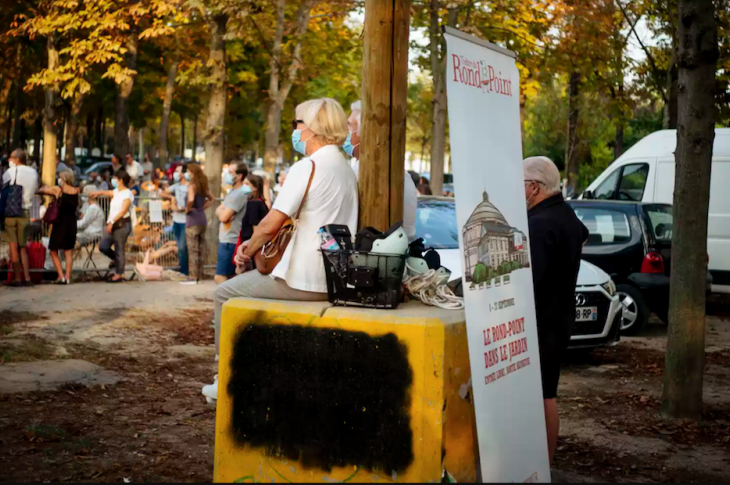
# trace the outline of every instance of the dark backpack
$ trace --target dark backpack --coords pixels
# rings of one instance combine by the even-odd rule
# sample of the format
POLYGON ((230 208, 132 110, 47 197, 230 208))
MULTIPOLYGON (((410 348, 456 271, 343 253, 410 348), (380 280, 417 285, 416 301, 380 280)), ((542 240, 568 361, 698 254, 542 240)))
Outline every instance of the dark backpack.
POLYGON ((15 179, 14 179, 13 184, 9 184, 2 188, 2 193, 0 197, 0 217, 4 218, 11 217, 24 217, 23 204, 23 187, 17 184, 18 167, 16 167, 15 179))

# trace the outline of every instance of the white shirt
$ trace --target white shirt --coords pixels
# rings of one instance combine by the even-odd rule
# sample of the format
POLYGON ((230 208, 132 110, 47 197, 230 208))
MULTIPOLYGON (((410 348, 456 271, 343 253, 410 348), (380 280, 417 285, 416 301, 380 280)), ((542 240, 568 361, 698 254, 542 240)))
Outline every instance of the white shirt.
MULTIPOLYGON (((129 199, 130 201, 129 215, 132 216, 132 211, 134 211, 134 196, 130 189, 125 189, 121 191, 118 189, 113 189, 114 194, 110 204, 107 223, 112 223, 116 217, 122 210, 124 200, 129 199)), ((132 217, 132 224, 134 226, 136 218, 132 217)), ((126 215, 121 218, 127 217, 126 215)))
POLYGON ((38 173, 33 169, 24 165, 20 165, 18 166, 11 167, 3 174, 2 183, 3 181, 2 187, 16 183, 22 187, 23 197, 23 202, 22 206, 24 210, 30 210, 33 204, 34 195, 38 189, 38 173))
MULTIPOLYGON (((410 175, 406 172, 404 176, 404 188, 403 211, 403 228, 410 242, 414 241, 416 237, 416 214, 418 198, 418 194, 417 189, 410 175)), ((359 160, 353 158, 352 168, 359 179, 359 160)))
POLYGON ((169 190, 175 198, 178 209, 178 211, 173 211, 172 216, 173 223, 186 224, 186 212, 184 211, 187 203, 187 198, 189 185, 183 185, 178 182, 170 186, 169 190))
POLYGON ((90 235, 101 235, 104 229, 104 214, 102 209, 96 204, 89 204, 87 209, 85 211, 82 219, 77 224, 77 231, 90 235))
POLYGON ((130 177, 135 183, 140 181, 143 174, 143 169, 141 164, 135 160, 132 164, 127 164, 123 167, 126 170, 130 177))
POLYGON ((347 225, 354 236, 356 230, 358 215, 358 189, 355 175, 339 148, 333 145, 327 145, 310 156, 299 161, 290 168, 285 185, 282 188, 272 208, 294 218, 303 198, 311 172, 313 159, 316 165, 315 173, 310 190, 301 212, 294 238, 290 242, 281 261, 273 271, 272 276, 285 280, 288 286, 297 290, 323 293, 327 292, 326 278, 322 255, 319 250, 320 240, 317 230, 328 224, 338 224, 347 225))

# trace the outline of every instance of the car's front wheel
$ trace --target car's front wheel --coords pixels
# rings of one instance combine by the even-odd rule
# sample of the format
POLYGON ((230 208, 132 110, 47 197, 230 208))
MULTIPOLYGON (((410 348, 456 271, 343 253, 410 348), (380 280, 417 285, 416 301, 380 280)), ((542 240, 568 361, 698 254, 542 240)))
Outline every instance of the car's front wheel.
POLYGON ((622 306, 621 327, 621 333, 625 335, 635 335, 641 332, 645 327, 649 318, 649 309, 640 291, 636 288, 627 284, 618 284, 617 291, 622 306))

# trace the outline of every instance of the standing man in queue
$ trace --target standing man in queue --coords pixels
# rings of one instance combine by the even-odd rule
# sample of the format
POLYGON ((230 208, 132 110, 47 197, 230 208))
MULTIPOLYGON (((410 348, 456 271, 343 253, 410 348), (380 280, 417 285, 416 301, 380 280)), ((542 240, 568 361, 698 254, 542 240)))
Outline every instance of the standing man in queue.
POLYGON ((588 231, 560 194, 560 174, 554 163, 547 157, 529 157, 523 161, 524 185, 527 204, 531 256, 544 404, 550 463, 554 455, 559 432, 559 418, 556 400, 560 369, 560 361, 568 345, 575 318, 575 288, 579 270, 582 246, 588 237, 588 231))
MULTIPOLYGON (((356 158, 358 162, 353 168, 357 177, 359 174, 360 146, 360 136, 362 109, 361 101, 357 101, 351 104, 351 113, 347 121, 349 134, 342 147, 348 156, 356 158)), ((416 213, 418 192, 414 183, 410 175, 405 172, 404 181, 403 218, 403 228, 407 235, 410 243, 415 240, 416 230, 416 213)))

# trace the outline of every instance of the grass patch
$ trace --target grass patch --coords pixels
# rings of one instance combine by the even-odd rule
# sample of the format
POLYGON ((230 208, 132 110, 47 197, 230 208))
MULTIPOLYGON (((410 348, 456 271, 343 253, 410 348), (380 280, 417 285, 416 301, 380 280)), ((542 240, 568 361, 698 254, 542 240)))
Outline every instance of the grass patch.
POLYGON ((47 317, 46 317, 29 312, 22 311, 2 310, 0 313, 0 326, 12 325, 13 324, 31 321, 40 320, 47 320, 47 317))
POLYGON ((0 325, 0 336, 4 336, 8 335, 14 331, 14 327, 7 325, 0 325))
POLYGON ((53 349, 40 339, 35 339, 31 340, 26 340, 15 343, 4 343, 0 345, 0 362, 26 362, 40 360, 49 360, 53 355, 53 349))
POLYGON ((34 442, 39 441, 47 442, 54 441, 64 441, 68 434, 61 428, 56 426, 43 424, 34 424, 26 427, 26 435, 30 441, 34 442))

